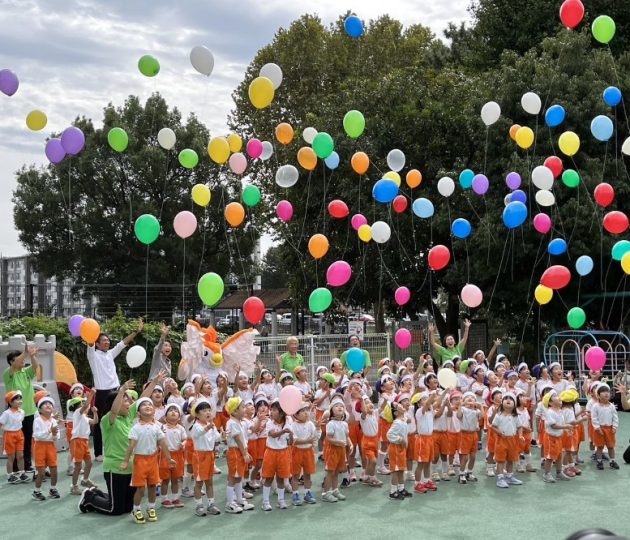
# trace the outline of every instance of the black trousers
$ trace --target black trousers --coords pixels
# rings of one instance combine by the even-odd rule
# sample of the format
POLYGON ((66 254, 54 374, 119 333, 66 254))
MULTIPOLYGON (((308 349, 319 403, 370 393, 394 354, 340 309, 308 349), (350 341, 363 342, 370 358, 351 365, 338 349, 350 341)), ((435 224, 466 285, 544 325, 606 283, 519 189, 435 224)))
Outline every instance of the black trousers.
POLYGON ((106 515, 119 515, 131 513, 133 506, 133 500, 135 488, 130 485, 132 476, 131 474, 118 474, 109 472, 104 474, 106 484, 108 493, 98 490, 90 490, 90 494, 85 499, 85 508, 90 512, 95 512, 106 515))
MULTIPOLYGON (((25 416, 22 425, 22 431, 24 435, 24 466, 27 471, 31 467, 32 461, 31 453, 32 449, 32 437, 33 431, 34 415, 28 415, 30 416, 25 416)), ((13 468, 14 472, 18 472, 17 458, 14 462, 13 468)))
POLYGON ((94 453, 95 456, 102 456, 103 452, 102 435, 100 427, 100 419, 102 419, 105 414, 109 412, 111 407, 108 407, 108 398, 112 392, 117 390, 117 388, 106 390, 97 390, 95 397, 95 405, 98 411, 99 419, 99 424, 94 426, 92 432, 93 437, 94 453))

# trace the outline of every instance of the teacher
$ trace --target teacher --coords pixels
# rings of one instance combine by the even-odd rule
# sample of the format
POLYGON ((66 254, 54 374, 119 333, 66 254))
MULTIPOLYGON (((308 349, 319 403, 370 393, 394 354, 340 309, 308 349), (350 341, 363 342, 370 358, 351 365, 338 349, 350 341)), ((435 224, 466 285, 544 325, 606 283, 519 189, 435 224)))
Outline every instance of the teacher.
POLYGON ((439 364, 441 367, 446 360, 453 360, 456 356, 462 359, 469 334, 471 323, 468 319, 465 319, 464 324, 465 327, 464 334, 461 340, 457 344, 453 334, 447 334, 444 339, 445 347, 435 341, 435 325, 430 323, 428 327, 429 335, 434 351, 439 358, 439 364))
MULTIPOLYGON (((371 360, 369 352, 365 349, 361 349, 361 343, 359 337, 356 335, 349 335, 349 348, 359 348, 363 354, 364 360, 364 374, 368 374, 367 373, 371 367, 371 360)), ((340 355, 340 360, 344 369, 348 368, 347 367, 347 361, 348 349, 340 355)))
POLYGON ((280 368, 287 371, 293 376, 296 367, 300 366, 304 366, 304 360, 301 354, 297 352, 299 345, 298 337, 292 336, 286 339, 287 348, 287 352, 286 352, 276 358, 280 368))

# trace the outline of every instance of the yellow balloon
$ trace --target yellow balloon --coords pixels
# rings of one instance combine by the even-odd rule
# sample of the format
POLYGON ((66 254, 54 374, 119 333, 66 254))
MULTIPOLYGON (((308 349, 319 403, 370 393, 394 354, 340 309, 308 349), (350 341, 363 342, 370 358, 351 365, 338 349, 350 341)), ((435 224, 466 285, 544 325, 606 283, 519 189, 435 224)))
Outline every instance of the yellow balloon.
POLYGON ((401 178, 399 174, 397 172, 393 171, 388 171, 388 172, 384 174, 383 178, 388 179, 389 179, 395 182, 398 187, 400 187, 401 183, 401 178))
POLYGON ((243 142, 240 136, 236 134, 230 134, 227 138, 228 146, 229 144, 229 149, 232 153, 236 153, 240 151, 242 147, 243 142))
POLYGON ((26 119, 26 123, 27 127, 33 131, 39 131, 43 129, 47 124, 47 117, 45 113, 41 111, 37 110, 33 110, 27 115, 26 119))
POLYGON ((630 275, 630 252, 628 252, 622 257, 621 261, 621 265, 623 270, 626 274, 630 275))
POLYGON ((535 135, 531 128, 527 127, 521 127, 516 133, 515 139, 519 147, 523 149, 527 149, 531 147, 534 141, 535 135))
POLYGON ((540 305, 545 305, 549 303, 553 297, 553 290, 543 285, 538 285, 535 290, 535 298, 540 305))
POLYGON ((226 162, 229 158, 230 154, 230 146, 228 142, 225 138, 221 137, 213 137, 208 144, 208 153, 210 157, 214 162, 218 164, 222 164, 226 162))
POLYGON ((248 93, 251 102, 256 108, 261 109, 269 106, 274 98, 275 90, 272 81, 266 77, 257 77, 250 84, 248 93))
POLYGON ((207 206, 210 202, 211 198, 211 193, 209 189, 206 185, 202 184, 196 184, 192 189, 191 193, 193 201, 198 205, 203 207, 207 206))
POLYGON ((371 226, 367 224, 364 224, 359 227, 358 231, 358 235, 359 237, 363 242, 368 243, 372 238, 372 233, 371 226))
POLYGON ((575 133, 570 131, 566 131, 560 136, 558 141, 559 147, 562 153, 568 156, 574 156, 578 151, 580 147, 580 141, 579 136, 575 133))

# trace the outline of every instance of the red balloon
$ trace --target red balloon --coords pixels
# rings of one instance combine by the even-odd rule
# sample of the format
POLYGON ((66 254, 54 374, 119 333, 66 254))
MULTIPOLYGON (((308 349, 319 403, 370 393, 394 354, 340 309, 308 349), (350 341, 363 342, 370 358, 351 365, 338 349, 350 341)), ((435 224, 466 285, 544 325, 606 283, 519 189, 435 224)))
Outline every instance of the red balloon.
POLYGON ((564 25, 571 29, 575 28, 583 19, 585 10, 584 6, 580 0, 565 0, 560 8, 560 19, 564 25))
POLYGON ((243 309, 244 315, 247 321, 253 325, 259 324, 263 320, 265 313, 266 309, 264 303, 260 298, 252 296, 252 297, 247 298, 243 305, 243 309))
POLYGON ((558 178, 564 169, 563 162, 559 157, 555 156, 551 156, 544 161, 544 165, 552 171, 554 178, 558 178))
POLYGON ((396 213, 402 213, 406 210, 408 206, 408 202, 406 197, 403 195, 397 195, 393 201, 393 208, 396 213))
POLYGON ((608 232, 612 234, 620 234, 624 233, 628 229, 630 225, 628 217, 623 212, 617 211, 613 211, 606 214, 603 219, 603 223, 604 229, 608 232))
POLYGON ((567 286, 571 279, 571 273, 566 267, 559 265, 555 265, 546 270, 541 277, 540 283, 545 286, 553 290, 561 289, 567 286))
POLYGON ((449 249, 443 245, 437 245, 430 249, 428 256, 428 262, 431 269, 436 270, 440 270, 447 266, 450 260, 451 256, 449 249))
POLYGON ((349 211, 348 207, 344 201, 338 200, 334 200, 329 203, 328 207, 328 211, 331 216, 338 219, 344 218, 349 215, 349 211))
POLYGON ((600 206, 605 207, 609 206, 613 202, 615 197, 615 193, 614 189, 610 184, 606 183, 601 183, 595 188, 594 193, 594 197, 596 201, 600 206))

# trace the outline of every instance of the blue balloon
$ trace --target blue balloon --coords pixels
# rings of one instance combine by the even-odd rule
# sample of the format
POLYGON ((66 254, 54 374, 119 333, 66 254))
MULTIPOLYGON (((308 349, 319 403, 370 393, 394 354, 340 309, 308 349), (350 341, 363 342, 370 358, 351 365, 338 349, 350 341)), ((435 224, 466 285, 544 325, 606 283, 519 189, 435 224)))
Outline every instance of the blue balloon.
POLYGON ((470 189, 475 175, 475 174, 471 169, 466 169, 461 172, 459 176, 459 180, 460 184, 463 189, 470 189))
POLYGON ((612 251, 612 258, 617 261, 621 261, 623 257, 626 253, 630 252, 630 241, 624 240, 620 240, 613 246, 612 251))
POLYGON ((350 15, 345 19, 344 23, 344 27, 348 35, 353 38, 358 38, 362 36, 364 32, 364 27, 362 22, 360 18, 355 15, 350 15))
POLYGON ((508 229, 513 229, 518 227, 524 223, 527 218, 528 213, 527 206, 522 202, 513 200, 514 192, 512 195, 512 201, 504 208, 503 215, 503 222, 508 229))
POLYGON ((603 115, 599 115, 592 120, 591 125, 591 131, 594 137, 598 140, 603 142, 608 141, 612 137, 614 130, 614 126, 612 120, 608 117, 603 115))
POLYGON ((603 99, 606 104, 612 107, 616 106, 620 103, 622 98, 622 94, 619 88, 611 86, 604 90, 603 95, 603 99))
POLYGON ((467 238, 470 234, 472 230, 471 225, 469 221, 463 218, 459 218, 452 222, 451 230, 454 236, 458 238, 463 239, 467 238))
POLYGON ((522 190, 518 189, 518 190, 513 191, 511 195, 511 202, 520 202, 524 204, 527 202, 527 197, 526 193, 522 190))
POLYGON ((593 260, 590 256, 584 255, 578 258, 576 262, 576 270, 580 276, 585 276, 589 274, 593 269, 594 265, 593 260))
POLYGON ((340 161, 340 158, 337 152, 333 151, 332 154, 325 159, 325 164, 328 168, 332 170, 336 169, 339 165, 340 161))
POLYGON ((419 198, 414 201, 412 205, 412 209, 415 215, 421 218, 429 218, 433 216, 434 212, 434 208, 433 203, 429 200, 425 198, 419 198))
POLYGON ((376 201, 382 203, 391 203, 398 194, 399 190, 397 184, 393 180, 387 179, 381 179, 374 184, 373 189, 373 196, 376 201))
POLYGON ((548 245, 548 253, 555 256, 564 254, 567 250, 567 244, 565 240, 561 238, 556 238, 551 241, 548 245))
POLYGON ((351 371, 355 372, 359 372, 363 370, 365 366, 365 357, 361 348, 354 348, 348 349, 346 359, 346 364, 351 371))
POLYGON ((565 109, 560 105, 553 105, 545 112, 545 121, 549 127, 556 127, 563 123, 565 119, 566 115, 565 109))

